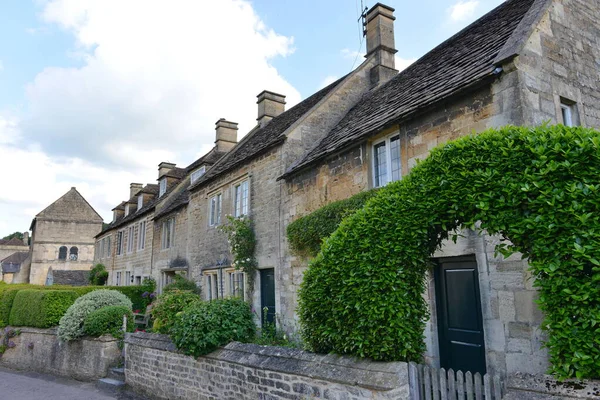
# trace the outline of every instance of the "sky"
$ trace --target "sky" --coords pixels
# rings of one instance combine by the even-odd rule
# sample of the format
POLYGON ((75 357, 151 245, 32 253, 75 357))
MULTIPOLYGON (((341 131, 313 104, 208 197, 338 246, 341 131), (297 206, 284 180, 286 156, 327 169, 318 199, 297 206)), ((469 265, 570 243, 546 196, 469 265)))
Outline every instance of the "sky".
MULTIPOLYGON (((286 95, 287 109, 350 71, 363 60, 365 45, 358 20, 361 8, 373 6, 377 1, 345 0, 217 0, 0 0, 0 160, 4 170, 0 195, 0 238, 16 231, 26 231, 35 215, 74 186, 107 222, 112 219, 111 208, 128 198, 130 182, 156 183, 158 163, 168 160, 183 168, 214 146, 214 124, 220 117, 239 123, 238 140, 254 126, 256 117, 256 95, 266 89, 286 95)), ((479 17, 500 4, 503 0, 388 0, 383 2, 395 9, 396 68, 402 69, 479 17)))

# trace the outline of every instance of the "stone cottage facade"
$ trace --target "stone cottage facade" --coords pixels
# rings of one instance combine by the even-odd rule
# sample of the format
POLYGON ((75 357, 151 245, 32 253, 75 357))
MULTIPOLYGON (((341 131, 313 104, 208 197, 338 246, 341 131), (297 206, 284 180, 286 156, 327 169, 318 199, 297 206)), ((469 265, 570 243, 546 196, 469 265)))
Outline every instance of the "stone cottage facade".
MULTIPOLYGON (((237 124, 222 119, 217 122, 217 139, 214 158, 199 160, 181 171, 166 162, 159 167, 159 185, 164 185, 164 195, 154 194, 152 202, 125 217, 126 207, 134 204, 138 191, 115 209, 115 221, 97 237, 99 244, 108 237, 108 264, 111 284, 136 283, 137 276, 154 276, 162 288, 175 273, 183 273, 201 285, 206 300, 239 295, 252 303, 259 320, 265 307, 269 318, 291 333, 297 330, 297 293, 308 261, 290 253, 285 232, 290 222, 331 202, 401 179, 433 148, 452 139, 509 124, 535 126, 547 122, 600 128, 600 11, 595 0, 509 0, 435 48, 399 74, 394 67, 394 10, 378 3, 366 13, 367 52, 365 61, 354 71, 285 111, 285 96, 265 90, 258 95, 258 124, 237 143, 237 124), (226 237, 218 228, 227 222, 227 215, 250 218, 256 235, 258 270, 252 292, 248 290, 249 278, 234 268, 226 237), (140 218, 147 220, 145 261, 133 261, 137 253, 116 255, 116 246, 126 246, 129 226, 139 224, 140 218), (144 267, 135 273, 135 262, 144 267)), ((549 359, 542 346, 541 315, 535 304, 536 292, 526 262, 517 257, 505 259, 493 254, 498 238, 466 230, 457 243, 446 243, 434 257, 438 267, 431 271, 427 296, 432 314, 426 330, 427 360, 432 365, 479 371, 544 373, 549 359), (451 338, 452 329, 471 335, 463 341, 451 338), (468 325, 452 327, 453 318, 468 325), (460 364, 467 358, 475 360, 474 364, 460 364)))
POLYGON ((68 192, 35 216, 30 227, 32 234, 30 264, 22 264, 20 272, 13 279, 13 283, 27 282, 40 285, 46 285, 49 271, 69 271, 90 270, 94 259, 95 241, 94 237, 102 229, 102 218, 73 186, 68 192))
MULTIPOLYGON (((600 127, 600 8, 595 0, 509 0, 431 51, 385 85, 370 92, 299 162, 284 173, 287 195, 281 213, 283 225, 328 203, 400 179, 433 148, 449 140, 507 124, 533 126, 544 123, 600 127)), ((536 294, 526 261, 517 256, 506 259, 493 254, 499 238, 466 230, 458 243, 447 242, 434 257, 438 267, 430 273, 428 298, 431 314, 426 330, 427 360, 433 365, 484 372, 488 371, 544 373, 548 365, 547 352, 542 347, 541 314, 535 303, 536 294), (469 333, 470 340, 464 343, 452 337, 458 329, 469 333), (448 321, 463 321, 467 325, 455 327, 448 321), (468 357, 478 360, 468 365, 463 363, 468 357)), ((286 253, 281 262, 282 275, 293 278, 281 282, 295 294, 307 261, 286 253)), ((294 308, 280 308, 288 322, 293 325, 294 308)), ((281 247, 287 250, 286 239, 282 236, 281 247)))
POLYGON ((29 232, 25 232, 23 236, 23 241, 17 238, 13 238, 8 240, 0 239, 0 263, 3 267, 0 271, 0 276, 1 280, 7 283, 12 283, 15 274, 19 273, 22 265, 28 263, 28 257, 25 257, 24 254, 29 254, 29 232))

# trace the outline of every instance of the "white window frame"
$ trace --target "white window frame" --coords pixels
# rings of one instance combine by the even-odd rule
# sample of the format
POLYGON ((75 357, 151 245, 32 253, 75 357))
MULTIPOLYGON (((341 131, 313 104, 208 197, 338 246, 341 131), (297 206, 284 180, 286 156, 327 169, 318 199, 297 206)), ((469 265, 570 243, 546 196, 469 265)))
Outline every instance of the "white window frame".
POLYGON ((249 214, 249 198, 250 194, 249 189, 249 181, 250 180, 246 179, 234 185, 233 192, 234 190, 234 217, 240 217, 249 214))
POLYGON ((574 119, 573 105, 572 104, 568 104, 562 101, 561 101, 560 105, 561 113, 561 117, 563 121, 563 125, 570 127, 571 127, 575 126, 574 119))
POLYGON ((122 274, 119 270, 115 275, 115 285, 120 287, 122 274))
POLYGON ((131 205, 127 204, 125 206, 124 216, 128 216, 130 211, 130 206, 131 205))
POLYGON ((226 283, 226 292, 228 297, 238 297, 245 300, 245 294, 246 278, 244 272, 238 270, 232 269, 234 270, 227 270, 226 273, 227 280, 226 283))
POLYGON ((219 277, 220 276, 219 271, 211 271, 204 274, 205 278, 205 286, 206 300, 211 301, 209 300, 214 300, 222 298, 221 293, 221 285, 219 277))
POLYGON ((206 170, 206 168, 205 166, 201 166, 201 167, 193 171, 190 176, 190 184, 194 184, 200 177, 202 177, 206 170))
POLYGON ((159 181, 159 197, 160 197, 166 193, 167 187, 167 177, 163 178, 159 181))
POLYGON ((137 246, 137 250, 140 251, 145 249, 146 233, 146 224, 147 222, 148 221, 144 220, 139 222, 138 227, 137 246))
POLYGON ((132 253, 135 247, 134 246, 135 229, 135 225, 131 225, 128 227, 127 242, 127 252, 128 254, 132 253))
POLYGON ((165 250, 170 248, 174 246, 174 236, 175 218, 170 218, 162 222, 161 237, 161 249, 165 250))
POLYGON ((138 195, 137 204, 137 208, 138 210, 142 209, 143 205, 143 194, 139 194, 141 195, 138 195))
POLYGON ((107 258, 111 257, 111 236, 108 236, 104 238, 107 242, 105 246, 106 254, 105 252, 105 257, 107 258))
POLYGON ((222 193, 218 193, 209 198, 209 226, 215 226, 220 225, 221 221, 222 207, 222 193))
POLYGON ((107 238, 101 238, 103 239, 99 240, 98 253, 98 258, 100 259, 104 258, 105 252, 105 239, 107 238))
POLYGON ((124 236, 125 231, 123 230, 119 230, 117 233, 117 254, 118 256, 123 255, 124 245, 124 236))
POLYGON ((372 169, 373 187, 383 187, 389 183, 402 178, 402 170, 401 147, 400 132, 396 132, 373 142, 371 147, 372 157, 371 165, 372 169), (386 161, 386 182, 378 182, 378 178, 377 153, 376 155, 377 148, 382 144, 384 144, 386 161), (393 179, 391 145, 392 140, 397 138, 398 142, 398 179, 393 179))
POLYGON ((131 284, 131 275, 132 277, 131 271, 126 271, 125 274, 125 281, 123 286, 130 286, 131 284))

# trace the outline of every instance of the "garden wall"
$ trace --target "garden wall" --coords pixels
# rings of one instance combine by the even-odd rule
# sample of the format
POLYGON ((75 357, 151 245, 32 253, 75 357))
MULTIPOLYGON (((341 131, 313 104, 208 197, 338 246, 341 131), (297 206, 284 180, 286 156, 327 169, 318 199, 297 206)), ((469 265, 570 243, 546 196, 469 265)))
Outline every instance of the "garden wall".
POLYGON ((568 380, 561 382, 548 375, 534 375, 517 373, 509 377, 506 384, 508 392, 504 400, 546 400, 569 399, 596 399, 600 398, 600 381, 590 380, 568 380))
POLYGON ((155 399, 270 399, 359 399, 408 399, 408 368, 405 362, 374 362, 332 355, 318 355, 294 349, 260 346, 252 344, 231 343, 221 349, 197 359, 177 353, 168 336, 138 332, 125 335, 125 372, 127 385, 135 391, 155 399))
POLYGON ((11 339, 16 347, 7 349, 0 359, 0 366, 21 370, 26 370, 73 378, 78 380, 89 381, 95 380, 106 376, 109 368, 117 365, 121 355, 117 340, 110 336, 106 335, 99 338, 88 338, 67 343, 59 341, 56 335, 56 328, 42 329, 22 327, 16 329, 22 333, 11 339))

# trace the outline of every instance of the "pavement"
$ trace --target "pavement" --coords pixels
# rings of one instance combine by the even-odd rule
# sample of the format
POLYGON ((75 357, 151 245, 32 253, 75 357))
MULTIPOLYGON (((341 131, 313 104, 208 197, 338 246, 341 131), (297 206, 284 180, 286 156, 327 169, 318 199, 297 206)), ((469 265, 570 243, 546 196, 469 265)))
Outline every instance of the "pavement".
POLYGON ((16 371, 4 368, 0 368, 0 400, 118 400, 141 399, 140 397, 123 394, 115 395, 103 392, 97 389, 94 382, 82 382, 70 379, 58 377, 50 375, 31 372, 16 371))

